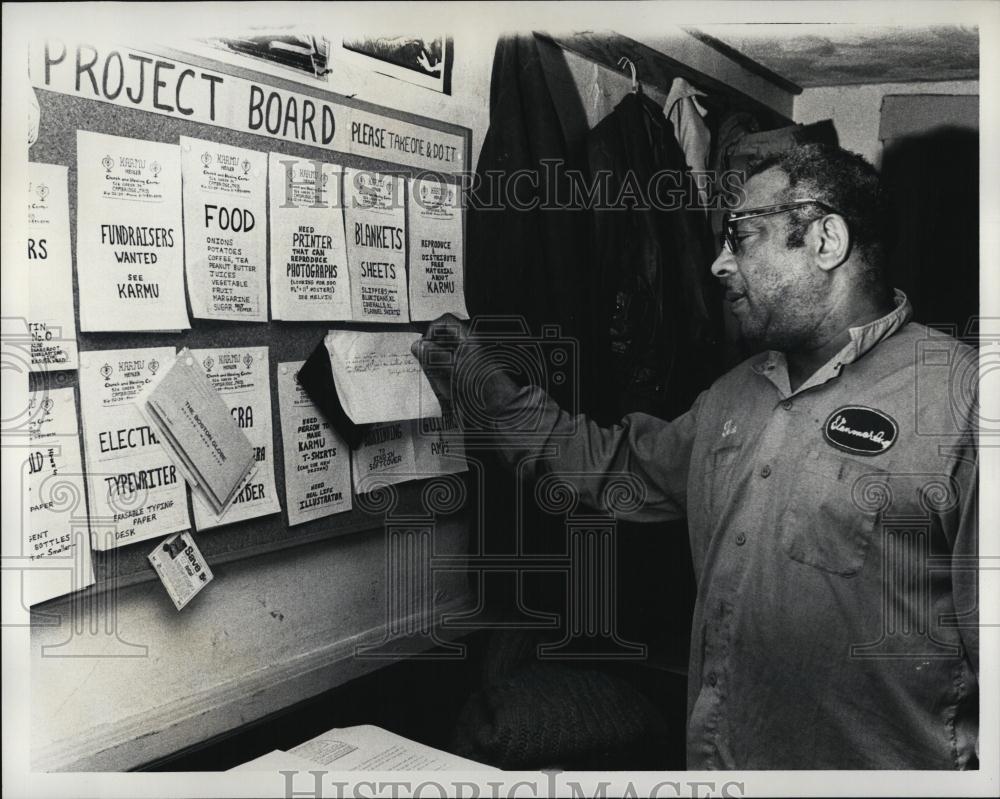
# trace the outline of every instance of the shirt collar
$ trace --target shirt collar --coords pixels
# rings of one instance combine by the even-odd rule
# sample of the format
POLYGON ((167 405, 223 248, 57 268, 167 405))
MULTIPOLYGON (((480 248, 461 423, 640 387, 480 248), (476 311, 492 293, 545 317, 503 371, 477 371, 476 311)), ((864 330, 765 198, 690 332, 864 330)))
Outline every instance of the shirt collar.
MULTIPOLYGON (((900 289, 894 289, 894 309, 884 316, 867 324, 849 329, 850 341, 812 376, 797 389, 797 393, 824 383, 838 375, 843 367, 859 359, 884 339, 892 335, 912 318, 913 310, 907 297, 900 289)), ((778 388, 783 397, 791 394, 787 371, 787 362, 782 352, 770 350, 758 357, 752 368, 756 372, 765 376, 778 388)))

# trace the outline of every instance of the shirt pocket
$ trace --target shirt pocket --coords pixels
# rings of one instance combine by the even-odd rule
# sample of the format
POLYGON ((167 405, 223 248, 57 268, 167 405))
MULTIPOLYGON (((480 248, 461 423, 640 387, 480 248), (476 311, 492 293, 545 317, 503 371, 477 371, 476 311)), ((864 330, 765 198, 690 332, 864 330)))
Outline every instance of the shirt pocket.
POLYGON ((726 439, 707 454, 703 477, 703 484, 704 510, 710 519, 722 506, 731 494, 733 468, 743 448, 743 440, 726 439))
POLYGON ((858 574, 863 568, 879 517, 878 506, 868 501, 864 493, 872 487, 885 482, 884 470, 844 458, 832 453, 813 451, 797 464, 799 479, 793 487, 778 523, 779 544, 791 559, 829 573, 849 577, 858 574))

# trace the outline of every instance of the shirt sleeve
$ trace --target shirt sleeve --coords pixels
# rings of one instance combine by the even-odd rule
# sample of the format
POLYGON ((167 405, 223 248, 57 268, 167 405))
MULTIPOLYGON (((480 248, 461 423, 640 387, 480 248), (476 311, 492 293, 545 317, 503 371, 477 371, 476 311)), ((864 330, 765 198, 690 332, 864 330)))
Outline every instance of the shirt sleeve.
POLYGON ((550 474, 552 480, 572 489, 584 505, 611 513, 617 517, 638 521, 659 521, 677 519, 686 515, 688 478, 698 413, 705 396, 704 391, 685 414, 670 422, 642 413, 629 414, 612 427, 601 427, 583 415, 572 416, 563 410, 538 386, 529 386, 507 392, 489 408, 498 449, 508 465, 530 479, 538 479, 550 474))
POLYGON ((978 678, 979 672, 979 614, 978 579, 980 567, 979 561, 978 486, 978 451, 973 443, 961 450, 955 475, 960 494, 957 511, 945 526, 945 531, 952 548, 952 588, 956 619, 962 640, 972 667, 978 678))

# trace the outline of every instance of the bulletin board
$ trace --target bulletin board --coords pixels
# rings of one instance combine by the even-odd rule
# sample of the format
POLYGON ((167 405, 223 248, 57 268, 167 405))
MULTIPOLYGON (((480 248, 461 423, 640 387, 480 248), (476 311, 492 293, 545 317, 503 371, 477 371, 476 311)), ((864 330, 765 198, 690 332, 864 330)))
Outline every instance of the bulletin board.
MULTIPOLYGON (((178 349, 267 346, 269 354, 275 485, 282 508, 281 512, 195 533, 198 545, 211 565, 341 535, 382 527, 387 510, 372 497, 360 503, 354 495, 353 510, 289 527, 285 498, 285 482, 277 372, 280 362, 305 360, 330 329, 418 331, 425 326, 418 323, 385 325, 353 322, 230 322, 194 318, 187 298, 191 329, 178 332, 148 332, 81 333, 76 243, 77 197, 77 130, 176 144, 182 135, 263 152, 274 152, 411 178, 425 172, 424 168, 218 126, 39 88, 36 82, 35 93, 40 110, 39 135, 29 152, 30 161, 68 166, 69 215, 73 269, 74 308, 79 351, 171 346, 178 349)), ((425 128, 461 136, 464 146, 461 163, 470 164, 471 132, 468 128, 383 107, 236 66, 164 48, 144 48, 144 52, 224 75, 240 78, 425 128)), ((103 552, 93 551, 96 584, 88 592, 157 579, 146 557, 157 539, 148 539, 103 552)), ((429 481, 423 480, 395 485, 399 502, 388 511, 396 515, 423 514, 421 496, 429 481)), ((78 386, 78 372, 74 370, 31 373, 28 387, 33 391, 78 386)), ((77 417, 82 435, 81 397, 77 387, 77 417)), ((188 490, 189 513, 193 525, 194 515, 188 490)), ((426 91, 418 88, 401 87, 401 91, 426 91)), ((465 224, 463 209, 463 248, 465 224)))

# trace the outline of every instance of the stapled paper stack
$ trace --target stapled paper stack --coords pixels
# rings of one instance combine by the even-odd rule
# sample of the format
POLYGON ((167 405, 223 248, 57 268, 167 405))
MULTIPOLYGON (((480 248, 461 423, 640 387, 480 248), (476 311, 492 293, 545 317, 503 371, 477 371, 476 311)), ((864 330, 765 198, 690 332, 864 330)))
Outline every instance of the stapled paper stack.
POLYGON ((218 515, 225 512, 247 480, 252 476, 255 466, 253 446, 231 415, 222 397, 209 381, 186 347, 178 355, 172 367, 168 370, 139 397, 139 408, 161 434, 161 442, 191 486, 218 515))

